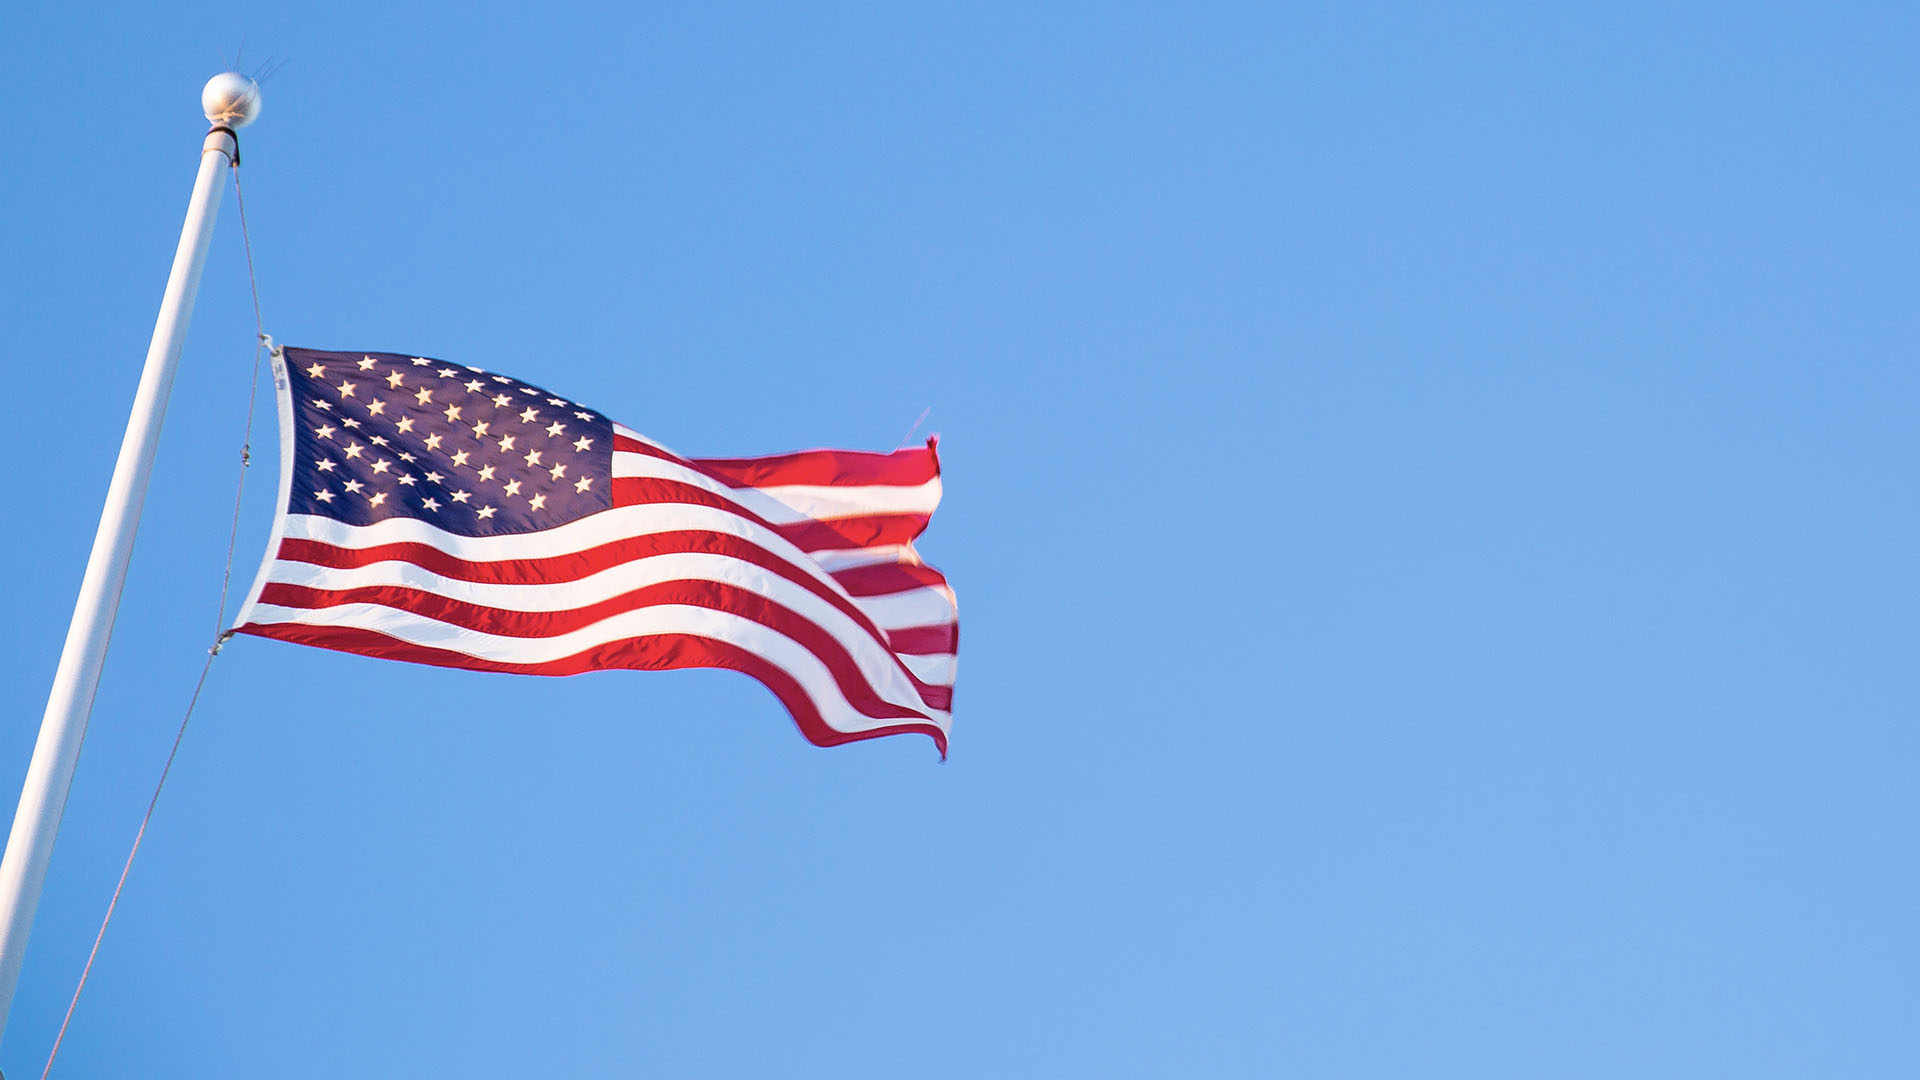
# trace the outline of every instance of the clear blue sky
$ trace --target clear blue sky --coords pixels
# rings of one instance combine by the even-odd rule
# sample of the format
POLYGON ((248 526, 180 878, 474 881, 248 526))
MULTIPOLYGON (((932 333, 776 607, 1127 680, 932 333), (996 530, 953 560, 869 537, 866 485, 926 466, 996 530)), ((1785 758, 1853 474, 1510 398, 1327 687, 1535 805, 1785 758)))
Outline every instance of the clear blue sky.
MULTIPOLYGON (((190 188, 201 132, 197 91, 245 39, 245 67, 287 59, 242 147, 267 328, 293 345, 414 352, 507 371, 584 401, 690 455, 897 446, 923 408, 941 436, 947 497, 921 549, 955 581, 965 626, 951 761, 919 737, 816 750, 757 683, 725 671, 524 679, 445 672, 243 639, 220 657, 55 1075, 181 1077, 1915 1076, 1920 1073, 1920 730, 1916 469, 1920 17, 1911 5, 1097 5, 633 6, 194 3, 13 10, 0 37, 0 94, 10 119, 0 289, 11 422, 0 426, 8 586, 0 802, 23 775, 190 188)), ((0 1062, 10 1076, 37 1075, 213 630, 254 332, 235 204, 227 199, 179 379, 119 624, 0 1062)), ((272 515, 273 416, 263 409, 236 562, 250 576, 272 515)))

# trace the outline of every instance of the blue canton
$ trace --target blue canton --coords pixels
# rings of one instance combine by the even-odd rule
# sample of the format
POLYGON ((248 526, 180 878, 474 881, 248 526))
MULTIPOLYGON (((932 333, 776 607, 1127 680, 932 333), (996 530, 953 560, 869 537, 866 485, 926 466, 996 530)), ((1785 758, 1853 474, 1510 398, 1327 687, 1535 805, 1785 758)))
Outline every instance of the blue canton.
POLYGON ((600 413, 518 380, 476 368, 395 354, 326 352, 288 347, 283 352, 295 426, 290 513, 320 515, 359 526, 395 517, 415 518, 461 536, 535 533, 611 507, 612 423, 600 413))

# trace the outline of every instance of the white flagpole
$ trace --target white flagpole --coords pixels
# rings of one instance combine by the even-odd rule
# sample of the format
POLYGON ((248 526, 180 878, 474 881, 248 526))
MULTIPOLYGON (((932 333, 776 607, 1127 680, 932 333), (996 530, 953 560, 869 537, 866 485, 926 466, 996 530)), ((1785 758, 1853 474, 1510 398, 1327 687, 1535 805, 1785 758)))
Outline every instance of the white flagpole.
POLYGON ((94 698, 126 574, 170 392, 224 187, 225 172, 238 156, 235 130, 255 119, 261 106, 255 81, 229 71, 209 81, 202 94, 203 111, 213 126, 204 140, 198 173, 128 424, 0 868, 0 1028, 3 1032, 94 698))

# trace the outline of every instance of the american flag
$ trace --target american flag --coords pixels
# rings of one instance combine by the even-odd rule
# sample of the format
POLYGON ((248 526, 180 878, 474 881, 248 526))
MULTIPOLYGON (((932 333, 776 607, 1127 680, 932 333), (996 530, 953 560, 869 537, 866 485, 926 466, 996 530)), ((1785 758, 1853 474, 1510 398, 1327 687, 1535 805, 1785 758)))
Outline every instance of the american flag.
POLYGON ((822 450, 748 459, 685 459, 590 408, 509 376, 422 357, 288 348, 273 355, 281 431, 281 497, 266 560, 232 631, 372 656, 474 670, 553 675, 608 669, 729 668, 756 677, 781 700, 806 738, 821 746, 904 732, 925 732, 946 753, 958 635, 955 599, 942 574, 921 562, 913 546, 940 498, 935 443, 885 454, 822 450))

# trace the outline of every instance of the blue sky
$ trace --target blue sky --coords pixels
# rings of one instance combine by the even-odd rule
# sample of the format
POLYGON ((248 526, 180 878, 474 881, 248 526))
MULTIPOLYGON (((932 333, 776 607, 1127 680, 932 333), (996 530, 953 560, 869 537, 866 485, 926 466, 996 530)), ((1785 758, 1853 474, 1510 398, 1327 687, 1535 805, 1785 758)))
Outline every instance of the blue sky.
MULTIPOLYGON (((219 658, 55 1075, 232 1076, 1911 1076, 1920 1071, 1917 792, 1915 359, 1920 17, 1903 5, 1411 5, 475 6, 134 4, 11 12, 0 48, 0 89, 12 120, 0 286, 14 422, 0 426, 9 592, 0 783, 22 777, 186 203, 201 133, 198 89, 245 40, 244 68, 284 59, 242 153, 266 326, 291 345, 412 352, 515 373, 699 456, 899 445, 923 409, 942 440, 946 500, 920 548, 956 584, 965 626, 951 760, 917 737, 814 749, 757 683, 725 671, 519 679, 416 668, 243 638, 219 658)), ((25 1076, 43 1062, 213 630, 255 332, 237 214, 227 198, 181 369, 119 623, 0 1061, 25 1076)), ((249 577, 272 517, 272 412, 263 408, 235 563, 249 577)))

